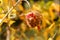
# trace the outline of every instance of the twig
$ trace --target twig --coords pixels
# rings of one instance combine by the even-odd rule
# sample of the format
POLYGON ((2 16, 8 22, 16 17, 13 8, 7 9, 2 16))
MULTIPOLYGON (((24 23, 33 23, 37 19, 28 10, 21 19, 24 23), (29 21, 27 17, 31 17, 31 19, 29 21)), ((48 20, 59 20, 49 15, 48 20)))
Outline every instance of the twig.
POLYGON ((19 0, 18 0, 14 6, 12 7, 11 8, 2 19, 0 22, 0 23, 3 22, 3 21, 6 17, 9 13, 10 15, 10 13, 15 6, 16 8, 16 5, 21 1, 19 0))
POLYGON ((26 2, 30 8, 30 3, 26 0, 22 0, 25 1, 26 1, 26 2))
MULTIPOLYGON (((15 6, 16 8, 16 5, 21 1, 19 0, 15 3, 17 4, 14 4, 14 6, 10 8, 10 9, 6 14, 0 21, 0 23, 2 23, 4 19, 5 19, 8 14, 10 14, 10 13, 15 6)), ((27 0, 23 0, 23 1, 27 1, 26 2, 29 6, 30 8, 30 4, 27 0)))
POLYGON ((7 28, 7 35, 6 40, 10 40, 10 31, 8 26, 7 28))
POLYGON ((52 39, 53 38, 56 36, 57 32, 53 35, 52 39))
POLYGON ((53 40, 55 37, 57 33, 57 31, 52 37, 47 40, 53 40))

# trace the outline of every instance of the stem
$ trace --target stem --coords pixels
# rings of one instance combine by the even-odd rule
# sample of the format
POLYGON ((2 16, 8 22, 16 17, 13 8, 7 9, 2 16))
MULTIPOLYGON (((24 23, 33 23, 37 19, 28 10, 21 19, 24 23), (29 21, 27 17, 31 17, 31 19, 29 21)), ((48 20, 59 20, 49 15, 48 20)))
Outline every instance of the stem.
POLYGON ((7 28, 7 35, 6 40, 10 40, 10 31, 8 26, 7 28))
MULTIPOLYGON (((1 24, 5 18, 6 18, 9 13, 10 15, 10 13, 15 6, 16 8, 16 5, 21 1, 19 0, 15 3, 17 4, 14 4, 14 6, 10 8, 10 9, 2 19, 0 22, 1 24)), ((27 0, 23 0, 23 1, 27 1, 26 2, 29 6, 30 8, 30 4, 27 0)))
POLYGON ((30 8, 30 3, 26 0, 24 0, 28 5, 30 8))
POLYGON ((16 8, 16 5, 21 1, 19 0, 18 0, 14 6, 12 7, 11 8, 2 19, 1 22, 3 22, 3 21, 6 17, 9 13, 10 15, 10 13, 15 6, 16 8))

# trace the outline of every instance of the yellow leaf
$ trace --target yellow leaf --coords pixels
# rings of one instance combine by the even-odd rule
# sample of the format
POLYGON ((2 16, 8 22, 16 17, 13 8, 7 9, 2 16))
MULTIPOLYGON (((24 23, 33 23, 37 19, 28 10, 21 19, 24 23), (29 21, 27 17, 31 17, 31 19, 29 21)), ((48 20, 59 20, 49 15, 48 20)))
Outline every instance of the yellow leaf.
POLYGON ((14 37, 16 30, 14 28, 10 27, 11 31, 11 34, 10 39, 13 40, 15 39, 15 35, 14 37))
POLYGON ((11 26, 15 21, 10 20, 9 22, 9 26, 11 26))
POLYGON ((0 0, 0 7, 3 3, 3 0, 0 0))
POLYGON ((18 5, 19 10, 24 11, 24 9, 22 5, 18 5))
POLYGON ((0 19, 2 19, 5 15, 6 14, 0 14, 0 19))
POLYGON ((16 11, 17 10, 13 9, 12 12, 16 13, 16 11))

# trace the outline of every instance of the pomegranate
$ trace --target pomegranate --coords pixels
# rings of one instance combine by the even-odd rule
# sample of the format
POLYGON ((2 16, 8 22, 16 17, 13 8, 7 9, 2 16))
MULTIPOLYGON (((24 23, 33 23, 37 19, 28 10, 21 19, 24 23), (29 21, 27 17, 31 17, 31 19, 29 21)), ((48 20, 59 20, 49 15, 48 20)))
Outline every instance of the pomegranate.
POLYGON ((26 22, 28 26, 33 28, 37 26, 38 28, 39 29, 40 29, 41 17, 42 17, 40 13, 36 11, 31 11, 33 12, 29 12, 26 16, 26 22))

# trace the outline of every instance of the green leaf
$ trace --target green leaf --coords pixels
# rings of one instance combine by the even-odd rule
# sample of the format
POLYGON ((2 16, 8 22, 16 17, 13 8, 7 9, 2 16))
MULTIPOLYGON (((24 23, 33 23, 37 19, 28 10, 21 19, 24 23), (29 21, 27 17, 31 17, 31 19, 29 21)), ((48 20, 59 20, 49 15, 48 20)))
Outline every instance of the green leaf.
POLYGON ((46 9, 48 9, 53 2, 51 1, 50 1, 46 3, 46 9))
POLYGON ((3 9, 0 7, 0 13, 1 13, 3 9))

